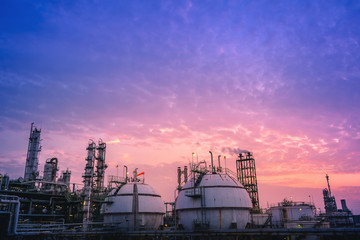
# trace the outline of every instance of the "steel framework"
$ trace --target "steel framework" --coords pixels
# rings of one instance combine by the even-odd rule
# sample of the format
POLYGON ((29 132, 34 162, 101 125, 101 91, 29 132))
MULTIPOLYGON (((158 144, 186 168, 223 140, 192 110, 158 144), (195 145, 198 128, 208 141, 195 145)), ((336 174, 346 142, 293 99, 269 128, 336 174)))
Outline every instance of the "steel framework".
POLYGON ((258 190, 256 172, 255 164, 255 160, 253 157, 252 153, 248 152, 244 153, 239 153, 239 157, 236 161, 237 175, 238 180, 240 181, 248 192, 250 196, 253 205, 253 209, 259 209, 259 201, 258 190))

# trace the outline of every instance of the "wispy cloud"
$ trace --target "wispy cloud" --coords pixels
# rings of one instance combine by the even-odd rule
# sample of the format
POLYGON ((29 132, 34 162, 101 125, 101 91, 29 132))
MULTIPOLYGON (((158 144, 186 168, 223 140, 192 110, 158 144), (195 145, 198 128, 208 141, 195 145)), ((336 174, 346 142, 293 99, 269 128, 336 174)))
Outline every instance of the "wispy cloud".
MULTIPOLYGON (((112 1, 106 2, 77 1, 65 4, 51 3, 36 4, 29 2, 24 5, 8 3, 0 11, 0 124, 0 141, 6 143, 0 146, 2 170, 18 174, 18 170, 4 164, 14 160, 21 165, 30 122, 41 124, 44 148, 41 154, 42 161, 50 156, 58 156, 64 166, 73 167, 74 180, 84 170, 73 162, 83 162, 87 140, 101 138, 108 143, 108 161, 149 165, 149 171, 168 170, 176 163, 187 164, 193 151, 206 160, 210 148, 216 154, 229 154, 229 167, 234 167, 236 154, 245 149, 253 152, 257 163, 259 179, 267 183, 286 184, 293 187, 309 183, 303 179, 315 174, 319 176, 326 172, 337 175, 345 174, 351 178, 360 171, 358 166, 360 133, 359 119, 360 87, 359 46, 360 32, 357 27, 359 20, 356 4, 310 2, 212 2, 193 1, 175 2, 168 1, 150 2, 137 1, 125 2, 112 1), (170 164, 165 167, 159 167, 162 163, 170 164), (15 139, 22 139, 18 145, 15 139)), ((345 178, 336 180, 345 183, 345 178)))

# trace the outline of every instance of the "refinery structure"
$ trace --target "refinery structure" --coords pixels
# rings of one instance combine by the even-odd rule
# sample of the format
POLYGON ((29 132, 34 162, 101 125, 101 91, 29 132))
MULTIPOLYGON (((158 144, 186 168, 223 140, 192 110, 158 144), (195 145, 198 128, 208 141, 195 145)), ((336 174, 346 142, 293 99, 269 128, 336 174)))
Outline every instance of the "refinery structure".
POLYGON ((254 154, 246 151, 239 154, 236 160, 236 172, 221 165, 221 156, 214 157, 210 150, 208 160, 192 161, 186 166, 174 170, 174 179, 177 174, 177 184, 174 188, 175 194, 173 202, 164 202, 154 187, 147 184, 138 169, 129 170, 124 165, 126 176, 107 176, 108 184, 105 184, 106 164, 106 143, 102 140, 88 142, 84 164, 83 182, 80 189, 75 187, 75 183, 71 182, 71 171, 67 169, 59 172, 58 164, 60 160, 52 156, 45 160, 43 176, 40 176, 38 167, 41 148, 40 140, 41 130, 31 123, 29 141, 23 177, 13 179, 5 173, 0 174, 0 239, 159 239, 360 239, 360 228, 358 220, 347 207, 345 199, 341 199, 341 208, 337 207, 335 197, 331 192, 329 176, 326 175, 327 188, 323 190, 325 213, 316 213, 314 204, 310 202, 297 202, 285 199, 282 202, 264 209, 260 207, 254 154))

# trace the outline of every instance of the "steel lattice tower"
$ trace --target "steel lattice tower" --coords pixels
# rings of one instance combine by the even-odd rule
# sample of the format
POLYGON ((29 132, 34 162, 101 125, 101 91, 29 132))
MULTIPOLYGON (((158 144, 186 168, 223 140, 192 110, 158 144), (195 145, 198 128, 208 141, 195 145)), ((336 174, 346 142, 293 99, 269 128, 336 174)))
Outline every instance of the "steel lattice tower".
POLYGON ((258 190, 256 172, 255 164, 255 160, 253 157, 252 153, 248 152, 244 153, 239 153, 239 157, 236 161, 237 175, 238 180, 240 181, 248 192, 250 196, 253 205, 253 209, 259 209, 259 201, 258 190))

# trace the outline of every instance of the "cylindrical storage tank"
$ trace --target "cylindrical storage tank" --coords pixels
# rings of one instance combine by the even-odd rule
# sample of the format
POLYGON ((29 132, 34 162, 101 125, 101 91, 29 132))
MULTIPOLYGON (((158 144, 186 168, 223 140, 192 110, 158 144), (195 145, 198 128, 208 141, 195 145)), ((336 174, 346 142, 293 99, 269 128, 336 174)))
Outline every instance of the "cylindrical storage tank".
POLYGON ((275 227, 284 227, 284 226, 286 222, 297 221, 309 221, 314 219, 314 206, 310 205, 310 204, 295 202, 283 202, 278 204, 278 206, 272 207, 270 209, 271 214, 272 218, 272 225, 275 227))
POLYGON ((224 173, 207 173, 207 174, 192 178, 182 187, 176 200, 175 206, 178 222, 185 230, 206 229, 243 229, 251 221, 250 216, 250 209, 253 207, 248 193, 241 183, 228 175, 224 173))
POLYGON ((104 223, 111 224, 121 229, 131 230, 140 229, 157 229, 163 222, 163 217, 165 212, 164 205, 160 195, 150 186, 147 184, 136 182, 130 182, 121 187, 119 191, 114 191, 106 198, 101 210, 104 217, 104 223))

